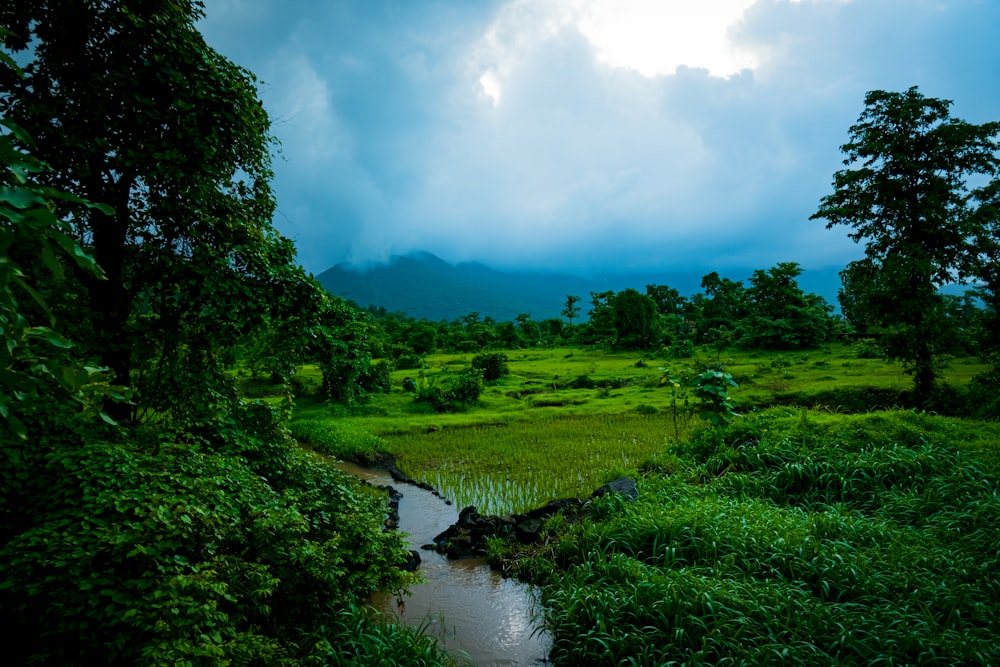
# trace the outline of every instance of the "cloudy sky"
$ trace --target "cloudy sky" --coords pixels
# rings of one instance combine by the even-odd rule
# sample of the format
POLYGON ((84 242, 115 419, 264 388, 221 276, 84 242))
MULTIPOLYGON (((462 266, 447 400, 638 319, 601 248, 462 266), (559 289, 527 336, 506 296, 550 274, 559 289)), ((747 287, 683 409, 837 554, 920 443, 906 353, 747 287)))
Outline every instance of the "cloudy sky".
POLYGON ((453 262, 475 260, 495 267, 566 270, 582 274, 636 270, 763 268, 788 260, 812 269, 843 264, 861 253, 842 228, 827 231, 822 221, 808 221, 841 165, 839 148, 862 109, 865 91, 919 88, 924 95, 954 100, 953 115, 975 123, 1000 119, 1000 2, 992 0, 205 0, 207 18, 199 25, 210 45, 256 73, 283 152, 276 158, 277 228, 297 242, 301 264, 316 274, 340 261, 367 262, 424 249, 453 262))

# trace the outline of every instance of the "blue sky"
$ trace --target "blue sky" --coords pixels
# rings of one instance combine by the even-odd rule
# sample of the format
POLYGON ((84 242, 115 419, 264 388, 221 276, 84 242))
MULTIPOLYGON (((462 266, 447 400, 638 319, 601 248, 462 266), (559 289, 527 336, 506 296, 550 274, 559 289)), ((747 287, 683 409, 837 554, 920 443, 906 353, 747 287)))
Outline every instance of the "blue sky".
POLYGON ((811 269, 841 265, 861 254, 842 228, 826 230, 823 221, 809 221, 841 165, 840 147, 861 111, 866 90, 920 88, 924 95, 953 100, 952 115, 973 122, 1000 120, 1000 2, 993 0, 205 0, 206 17, 199 25, 209 44, 256 74, 282 150, 275 160, 278 230, 296 241, 303 266, 317 273, 343 260, 363 264, 420 249, 454 262, 474 260, 502 269, 558 270, 586 274, 635 270, 712 270, 764 268, 789 260, 811 269))

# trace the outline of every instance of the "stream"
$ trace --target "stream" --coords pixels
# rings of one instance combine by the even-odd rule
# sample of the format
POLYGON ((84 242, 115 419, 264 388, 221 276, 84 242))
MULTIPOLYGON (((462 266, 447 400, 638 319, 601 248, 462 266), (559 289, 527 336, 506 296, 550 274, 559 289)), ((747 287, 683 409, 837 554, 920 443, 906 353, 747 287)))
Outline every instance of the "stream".
POLYGON ((376 486, 391 485, 404 495, 399 503, 399 530, 407 534, 410 547, 419 551, 422 560, 419 570, 426 581, 412 587, 400 606, 392 594, 376 594, 370 602, 379 610, 438 638, 442 645, 461 662, 466 655, 476 667, 546 665, 550 639, 531 619, 536 605, 529 585, 503 577, 480 559, 450 560, 435 551, 420 549, 458 519, 458 510, 430 492, 412 485, 394 482, 388 472, 364 468, 350 463, 338 463, 337 467, 376 486))

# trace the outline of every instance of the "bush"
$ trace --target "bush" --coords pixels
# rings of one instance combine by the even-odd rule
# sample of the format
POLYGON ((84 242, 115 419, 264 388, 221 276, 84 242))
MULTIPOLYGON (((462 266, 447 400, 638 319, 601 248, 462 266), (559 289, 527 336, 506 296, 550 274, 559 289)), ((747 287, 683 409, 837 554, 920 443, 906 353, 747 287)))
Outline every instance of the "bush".
POLYGON ((690 358, 694 356, 695 350, 693 342, 689 339, 680 339, 671 344, 667 349, 667 355, 671 358, 690 358))
POLYGON ((414 370, 423 368, 423 360, 419 355, 413 354, 409 354, 401 356, 395 360, 395 368, 399 370, 414 370))
POLYGON ((388 362, 384 361, 374 363, 370 364, 366 370, 362 372, 358 379, 359 384, 367 393, 389 393, 392 384, 392 380, 391 376, 392 368, 388 362))
POLYGON ((495 381, 508 374, 509 374, 508 357, 505 353, 499 352, 493 352, 491 353, 482 353, 474 356, 471 363, 473 368, 481 370, 484 381, 495 381))
MULTIPOLYGON (((349 613, 360 624, 360 608, 368 594, 380 589, 397 590, 411 579, 399 569, 405 559, 404 542, 399 534, 382 532, 385 498, 294 446, 262 406, 240 417, 242 430, 221 431, 187 442, 164 432, 125 431, 113 441, 75 438, 71 433, 22 446, 22 455, 0 457, 0 480, 25 477, 32 482, 17 489, 3 482, 0 507, 30 508, 15 526, 5 518, 0 553, 0 619, 5 631, 5 655, 10 664, 305 664, 320 659, 323 646, 339 643, 335 620, 349 613)), ((17 443, 2 442, 4 453, 17 443)), ((33 424, 41 437, 46 428, 33 424)))
POLYGON ((416 401, 430 404, 437 412, 450 412, 462 410, 478 400, 481 394, 484 382, 482 371, 476 368, 472 368, 455 377, 450 378, 444 386, 431 383, 418 388, 416 401))
POLYGON ((866 338, 857 341, 853 346, 853 351, 856 357, 862 359, 875 359, 884 357, 884 351, 878 341, 866 338))
POLYGON ((587 375, 581 375, 572 380, 567 386, 572 389, 592 389, 596 387, 597 383, 587 375))
POLYGON ((971 417, 980 419, 993 420, 1000 418, 1000 394, 998 390, 1000 386, 1000 369, 995 368, 978 374, 971 379, 966 391, 967 397, 965 403, 969 408, 971 417))

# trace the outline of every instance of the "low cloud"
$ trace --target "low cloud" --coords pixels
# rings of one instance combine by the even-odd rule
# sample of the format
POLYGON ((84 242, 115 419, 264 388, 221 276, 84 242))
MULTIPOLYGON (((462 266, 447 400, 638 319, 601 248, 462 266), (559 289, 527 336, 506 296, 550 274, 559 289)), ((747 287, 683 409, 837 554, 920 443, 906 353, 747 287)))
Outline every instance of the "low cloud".
MULTIPOLYGON (((591 272, 609 268, 768 266, 783 260, 818 266, 842 264, 860 253, 843 233, 809 220, 840 164, 838 148, 860 112, 866 90, 920 87, 926 95, 955 99, 954 114, 978 123, 997 119, 1000 51, 988 27, 998 25, 1000 7, 971 0, 943 4, 926 0, 761 0, 741 3, 744 13, 724 32, 732 49, 753 66, 737 72, 711 69, 696 60, 660 73, 615 61, 593 35, 599 0, 474 3, 459 2, 285 3, 257 0, 246 15, 237 0, 209 0, 203 29, 209 42, 268 82, 262 95, 285 151, 276 164, 280 230, 297 240, 304 266, 316 273, 345 258, 361 263, 421 248, 453 261, 476 260, 501 267, 550 268, 591 272)), ((640 0, 629 0, 631 11, 643 11, 640 0)))

